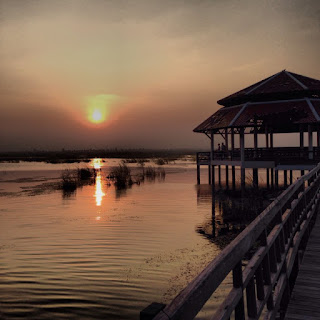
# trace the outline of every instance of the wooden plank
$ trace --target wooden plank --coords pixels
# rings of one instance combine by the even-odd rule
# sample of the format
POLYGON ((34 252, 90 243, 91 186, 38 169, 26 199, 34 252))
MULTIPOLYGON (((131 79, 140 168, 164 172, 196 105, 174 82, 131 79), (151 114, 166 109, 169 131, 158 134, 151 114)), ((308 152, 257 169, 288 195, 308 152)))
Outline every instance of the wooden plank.
POLYGON ((291 297, 285 320, 305 320, 309 319, 311 320, 320 319, 320 269, 319 265, 320 241, 320 218, 317 217, 315 225, 310 236, 296 282, 291 297))

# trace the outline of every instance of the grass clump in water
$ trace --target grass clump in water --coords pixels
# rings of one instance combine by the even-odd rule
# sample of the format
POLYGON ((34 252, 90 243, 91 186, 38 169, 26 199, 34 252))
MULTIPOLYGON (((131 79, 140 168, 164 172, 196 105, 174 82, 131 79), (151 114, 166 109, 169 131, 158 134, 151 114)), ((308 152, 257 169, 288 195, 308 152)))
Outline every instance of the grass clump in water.
POLYGON ((66 192, 73 192, 77 189, 78 185, 78 183, 77 179, 72 171, 68 170, 66 170, 62 172, 61 177, 61 189, 66 192))
POLYGON ((129 167, 124 163, 120 164, 109 173, 111 174, 107 177, 112 180, 113 180, 115 184, 118 189, 122 189, 132 185, 133 183, 131 176, 131 171, 129 167))

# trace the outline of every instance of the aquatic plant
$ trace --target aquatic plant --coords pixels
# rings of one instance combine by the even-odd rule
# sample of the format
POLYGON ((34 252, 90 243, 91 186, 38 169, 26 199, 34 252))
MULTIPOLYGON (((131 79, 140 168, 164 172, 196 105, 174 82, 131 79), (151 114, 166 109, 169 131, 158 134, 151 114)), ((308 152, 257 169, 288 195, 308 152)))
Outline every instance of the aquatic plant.
POLYGON ((133 183, 131 176, 131 171, 129 167, 124 163, 122 163, 118 165, 118 166, 111 170, 111 171, 108 177, 109 179, 113 180, 117 188, 120 189, 126 188, 128 186, 132 185, 133 183))
POLYGON ((96 176, 96 172, 95 169, 91 169, 87 167, 88 168, 78 168, 77 171, 79 180, 88 180, 94 178, 96 176))
POLYGON ((68 170, 64 170, 61 175, 61 189, 64 191, 72 192, 76 190, 78 186, 77 179, 72 171, 68 170))

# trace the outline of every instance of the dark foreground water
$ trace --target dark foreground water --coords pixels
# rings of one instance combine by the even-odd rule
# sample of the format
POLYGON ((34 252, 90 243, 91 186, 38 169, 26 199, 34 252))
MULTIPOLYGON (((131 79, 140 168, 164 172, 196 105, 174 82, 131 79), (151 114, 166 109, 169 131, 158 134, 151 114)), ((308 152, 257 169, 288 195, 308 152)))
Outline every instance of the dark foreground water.
MULTIPOLYGON (((217 228, 212 228, 212 213, 211 192, 208 186, 196 187, 196 165, 184 162, 166 166, 167 175, 164 180, 146 181, 127 190, 117 191, 113 185, 107 185, 105 178, 110 166, 117 165, 117 160, 107 160, 95 183, 78 189, 74 194, 67 194, 55 189, 62 169, 71 168, 73 165, 54 165, 34 163, 0 164, 0 319, 138 319, 140 311, 153 301, 167 303, 217 255, 228 239, 213 237, 219 233, 224 234, 233 227, 223 219, 223 210, 230 210, 230 201, 215 199, 216 221, 217 228)), ((197 318, 207 319, 221 299, 222 289, 206 306, 197 318)), ((241 225, 241 219, 236 226, 241 225)))

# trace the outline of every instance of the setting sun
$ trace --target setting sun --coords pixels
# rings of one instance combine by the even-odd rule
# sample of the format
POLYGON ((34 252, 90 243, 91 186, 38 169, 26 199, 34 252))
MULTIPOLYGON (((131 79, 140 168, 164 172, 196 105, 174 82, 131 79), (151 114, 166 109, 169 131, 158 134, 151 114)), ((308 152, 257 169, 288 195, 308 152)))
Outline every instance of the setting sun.
POLYGON ((91 96, 87 98, 86 108, 87 112, 87 118, 91 123, 96 124, 100 124, 108 120, 109 114, 110 116, 110 111, 113 105, 113 104, 117 98, 117 96, 109 94, 98 94, 100 95, 91 96))

